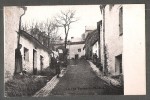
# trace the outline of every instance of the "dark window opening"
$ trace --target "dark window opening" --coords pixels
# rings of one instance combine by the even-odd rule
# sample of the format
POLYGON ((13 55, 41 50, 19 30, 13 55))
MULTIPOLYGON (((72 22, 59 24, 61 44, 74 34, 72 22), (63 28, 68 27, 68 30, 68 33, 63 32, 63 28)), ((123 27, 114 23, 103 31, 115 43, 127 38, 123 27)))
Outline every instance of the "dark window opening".
POLYGON ((81 52, 81 49, 78 49, 78 52, 81 52))
POLYGON ((119 10, 119 34, 120 36, 123 35, 123 8, 122 6, 119 10))
POLYGON ((25 61, 29 61, 29 50, 28 49, 24 47, 24 59, 25 61))

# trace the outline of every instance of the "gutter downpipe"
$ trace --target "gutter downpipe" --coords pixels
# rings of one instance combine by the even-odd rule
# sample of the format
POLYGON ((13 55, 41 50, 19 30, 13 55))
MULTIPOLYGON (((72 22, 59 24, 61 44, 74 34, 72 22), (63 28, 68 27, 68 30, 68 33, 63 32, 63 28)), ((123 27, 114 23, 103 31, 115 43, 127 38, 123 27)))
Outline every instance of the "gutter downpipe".
POLYGON ((106 73, 106 57, 105 44, 105 6, 107 5, 103 4, 99 6, 101 7, 100 8, 102 15, 103 13, 103 18, 102 25, 103 23, 102 27, 103 31, 102 29, 103 33, 103 49, 104 59, 103 70, 103 74, 105 77, 106 73))
POLYGON ((25 13, 27 9, 27 7, 23 7, 25 6, 21 7, 19 8, 21 8, 25 11, 24 12, 20 17, 19 22, 19 28, 18 35, 19 33, 17 46, 18 47, 20 43, 20 39, 21 29, 21 24, 22 16, 26 14, 25 13))

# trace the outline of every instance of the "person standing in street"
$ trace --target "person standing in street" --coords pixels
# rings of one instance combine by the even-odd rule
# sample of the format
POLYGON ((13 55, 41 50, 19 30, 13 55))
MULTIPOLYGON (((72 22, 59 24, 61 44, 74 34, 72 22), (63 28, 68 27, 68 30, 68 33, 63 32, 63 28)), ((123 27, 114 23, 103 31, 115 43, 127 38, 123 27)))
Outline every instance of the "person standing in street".
POLYGON ((93 58, 93 63, 96 64, 97 64, 97 55, 98 54, 94 53, 93 58))
POLYGON ((60 63, 58 57, 56 57, 56 72, 57 78, 59 78, 60 70, 60 63))
POLYGON ((21 46, 23 45, 19 44, 15 51, 15 70, 14 75, 21 74, 23 70, 22 59, 21 51, 19 50, 23 47, 21 46))

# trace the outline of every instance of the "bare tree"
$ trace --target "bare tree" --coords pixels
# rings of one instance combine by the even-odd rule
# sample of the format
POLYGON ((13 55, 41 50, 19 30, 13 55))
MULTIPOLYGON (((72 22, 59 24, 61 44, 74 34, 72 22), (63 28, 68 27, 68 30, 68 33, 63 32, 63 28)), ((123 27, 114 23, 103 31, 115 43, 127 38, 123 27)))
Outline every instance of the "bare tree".
POLYGON ((30 34, 36 38, 38 38, 38 35, 41 34, 42 31, 40 29, 39 23, 35 22, 37 23, 33 23, 33 21, 29 29, 30 30, 30 34))
POLYGON ((24 24, 21 26, 21 30, 28 31, 29 27, 29 25, 28 24, 24 24))
POLYGON ((57 31, 58 33, 58 27, 54 21, 51 21, 47 19, 47 21, 44 25, 44 29, 48 34, 49 38, 48 43, 49 48, 51 44, 51 48, 52 47, 55 41, 55 38, 56 40, 58 36, 57 31))
POLYGON ((40 23, 36 22, 32 22, 30 26, 26 24, 22 25, 22 29, 25 31, 26 31, 30 30, 30 34, 36 38, 39 38, 40 37, 40 39, 38 39, 39 41, 43 43, 42 41, 44 40, 42 39, 41 38, 41 37, 45 38, 46 37, 43 37, 47 35, 48 39, 47 38, 48 42, 48 47, 51 48, 52 48, 54 43, 55 43, 55 40, 57 40, 59 36, 58 37, 57 31, 58 33, 58 27, 54 21, 49 21, 51 20, 47 19, 46 22, 38 22, 40 23))
POLYGON ((75 11, 71 10, 68 10, 64 12, 62 10, 60 14, 60 16, 59 14, 56 18, 55 16, 55 20, 56 22, 58 27, 63 27, 64 28, 65 36, 65 47, 66 49, 68 34, 69 34, 70 26, 72 23, 77 21, 79 19, 75 18, 75 11))

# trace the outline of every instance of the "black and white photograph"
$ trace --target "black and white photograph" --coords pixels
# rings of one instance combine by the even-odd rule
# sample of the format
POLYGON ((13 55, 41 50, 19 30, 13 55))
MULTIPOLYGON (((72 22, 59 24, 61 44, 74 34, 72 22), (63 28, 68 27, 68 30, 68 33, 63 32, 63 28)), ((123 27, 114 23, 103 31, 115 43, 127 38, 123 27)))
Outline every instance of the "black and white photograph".
POLYGON ((146 70, 145 35, 145 4, 99 4, 95 5, 50 5, 28 6, 3 6, 4 24, 4 97, 36 97, 65 96, 88 95, 146 95, 146 70))

